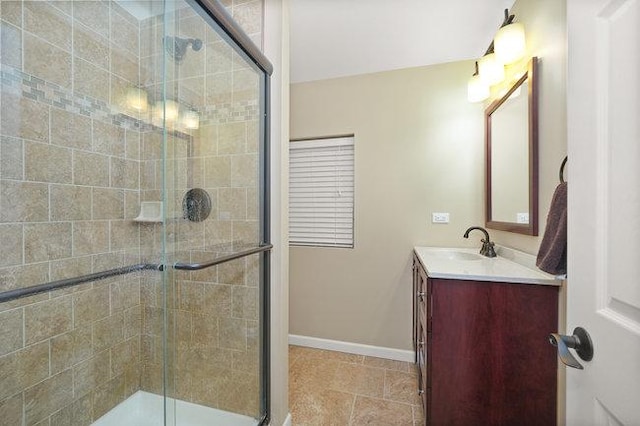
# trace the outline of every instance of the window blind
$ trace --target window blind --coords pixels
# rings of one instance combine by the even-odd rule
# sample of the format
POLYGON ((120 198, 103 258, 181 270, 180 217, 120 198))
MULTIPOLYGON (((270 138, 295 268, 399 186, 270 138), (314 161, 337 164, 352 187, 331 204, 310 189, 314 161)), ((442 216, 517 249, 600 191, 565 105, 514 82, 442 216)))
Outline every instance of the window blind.
POLYGON ((354 137, 347 137, 294 141, 290 142, 289 215, 289 239, 291 245, 353 248, 354 189, 354 137))

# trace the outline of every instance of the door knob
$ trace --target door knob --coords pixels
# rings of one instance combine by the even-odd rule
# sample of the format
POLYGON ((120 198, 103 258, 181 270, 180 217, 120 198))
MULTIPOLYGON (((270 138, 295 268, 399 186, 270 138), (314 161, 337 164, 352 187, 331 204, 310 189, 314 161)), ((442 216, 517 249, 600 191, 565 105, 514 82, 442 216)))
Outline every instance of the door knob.
POLYGON ((580 369, 584 368, 574 357, 569 350, 569 348, 574 349, 580 358, 585 361, 590 361, 593 357, 593 345, 589 335, 585 329, 581 327, 576 327, 573 332, 573 335, 570 336, 553 333, 549 335, 549 343, 558 348, 558 354, 561 361, 566 365, 573 368, 580 369))

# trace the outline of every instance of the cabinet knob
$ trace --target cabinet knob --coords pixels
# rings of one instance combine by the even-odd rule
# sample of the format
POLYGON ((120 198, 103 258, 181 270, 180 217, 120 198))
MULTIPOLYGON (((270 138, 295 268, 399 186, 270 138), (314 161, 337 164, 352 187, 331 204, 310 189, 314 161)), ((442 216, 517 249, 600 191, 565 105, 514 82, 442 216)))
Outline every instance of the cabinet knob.
POLYGON ((424 342, 425 341, 422 340, 418 341, 418 346, 422 347, 423 345, 424 347, 424 342))
POLYGON ((424 390, 423 389, 419 389, 418 391, 418 395, 422 395, 424 394, 424 390))

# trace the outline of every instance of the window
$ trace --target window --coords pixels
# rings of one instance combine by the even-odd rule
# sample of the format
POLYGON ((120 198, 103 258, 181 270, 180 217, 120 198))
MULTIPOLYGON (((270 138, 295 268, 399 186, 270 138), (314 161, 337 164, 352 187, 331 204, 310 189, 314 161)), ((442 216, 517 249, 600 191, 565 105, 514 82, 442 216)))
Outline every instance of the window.
POLYGON ((289 212, 290 216, 289 233, 290 244, 303 246, 340 247, 353 248, 354 189, 354 136, 332 138, 291 141, 290 148, 289 212))

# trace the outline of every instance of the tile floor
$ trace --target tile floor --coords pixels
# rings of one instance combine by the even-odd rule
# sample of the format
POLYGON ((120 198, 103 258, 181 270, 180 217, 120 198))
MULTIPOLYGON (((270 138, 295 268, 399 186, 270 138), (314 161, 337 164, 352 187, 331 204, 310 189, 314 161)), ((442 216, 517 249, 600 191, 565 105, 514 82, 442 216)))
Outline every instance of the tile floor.
POLYGON ((289 375, 290 409, 294 426, 358 426, 362 425, 381 426, 411 426, 424 425, 421 421, 423 414, 421 403, 417 393, 417 374, 415 366, 411 363, 297 346, 289 346, 289 375))

